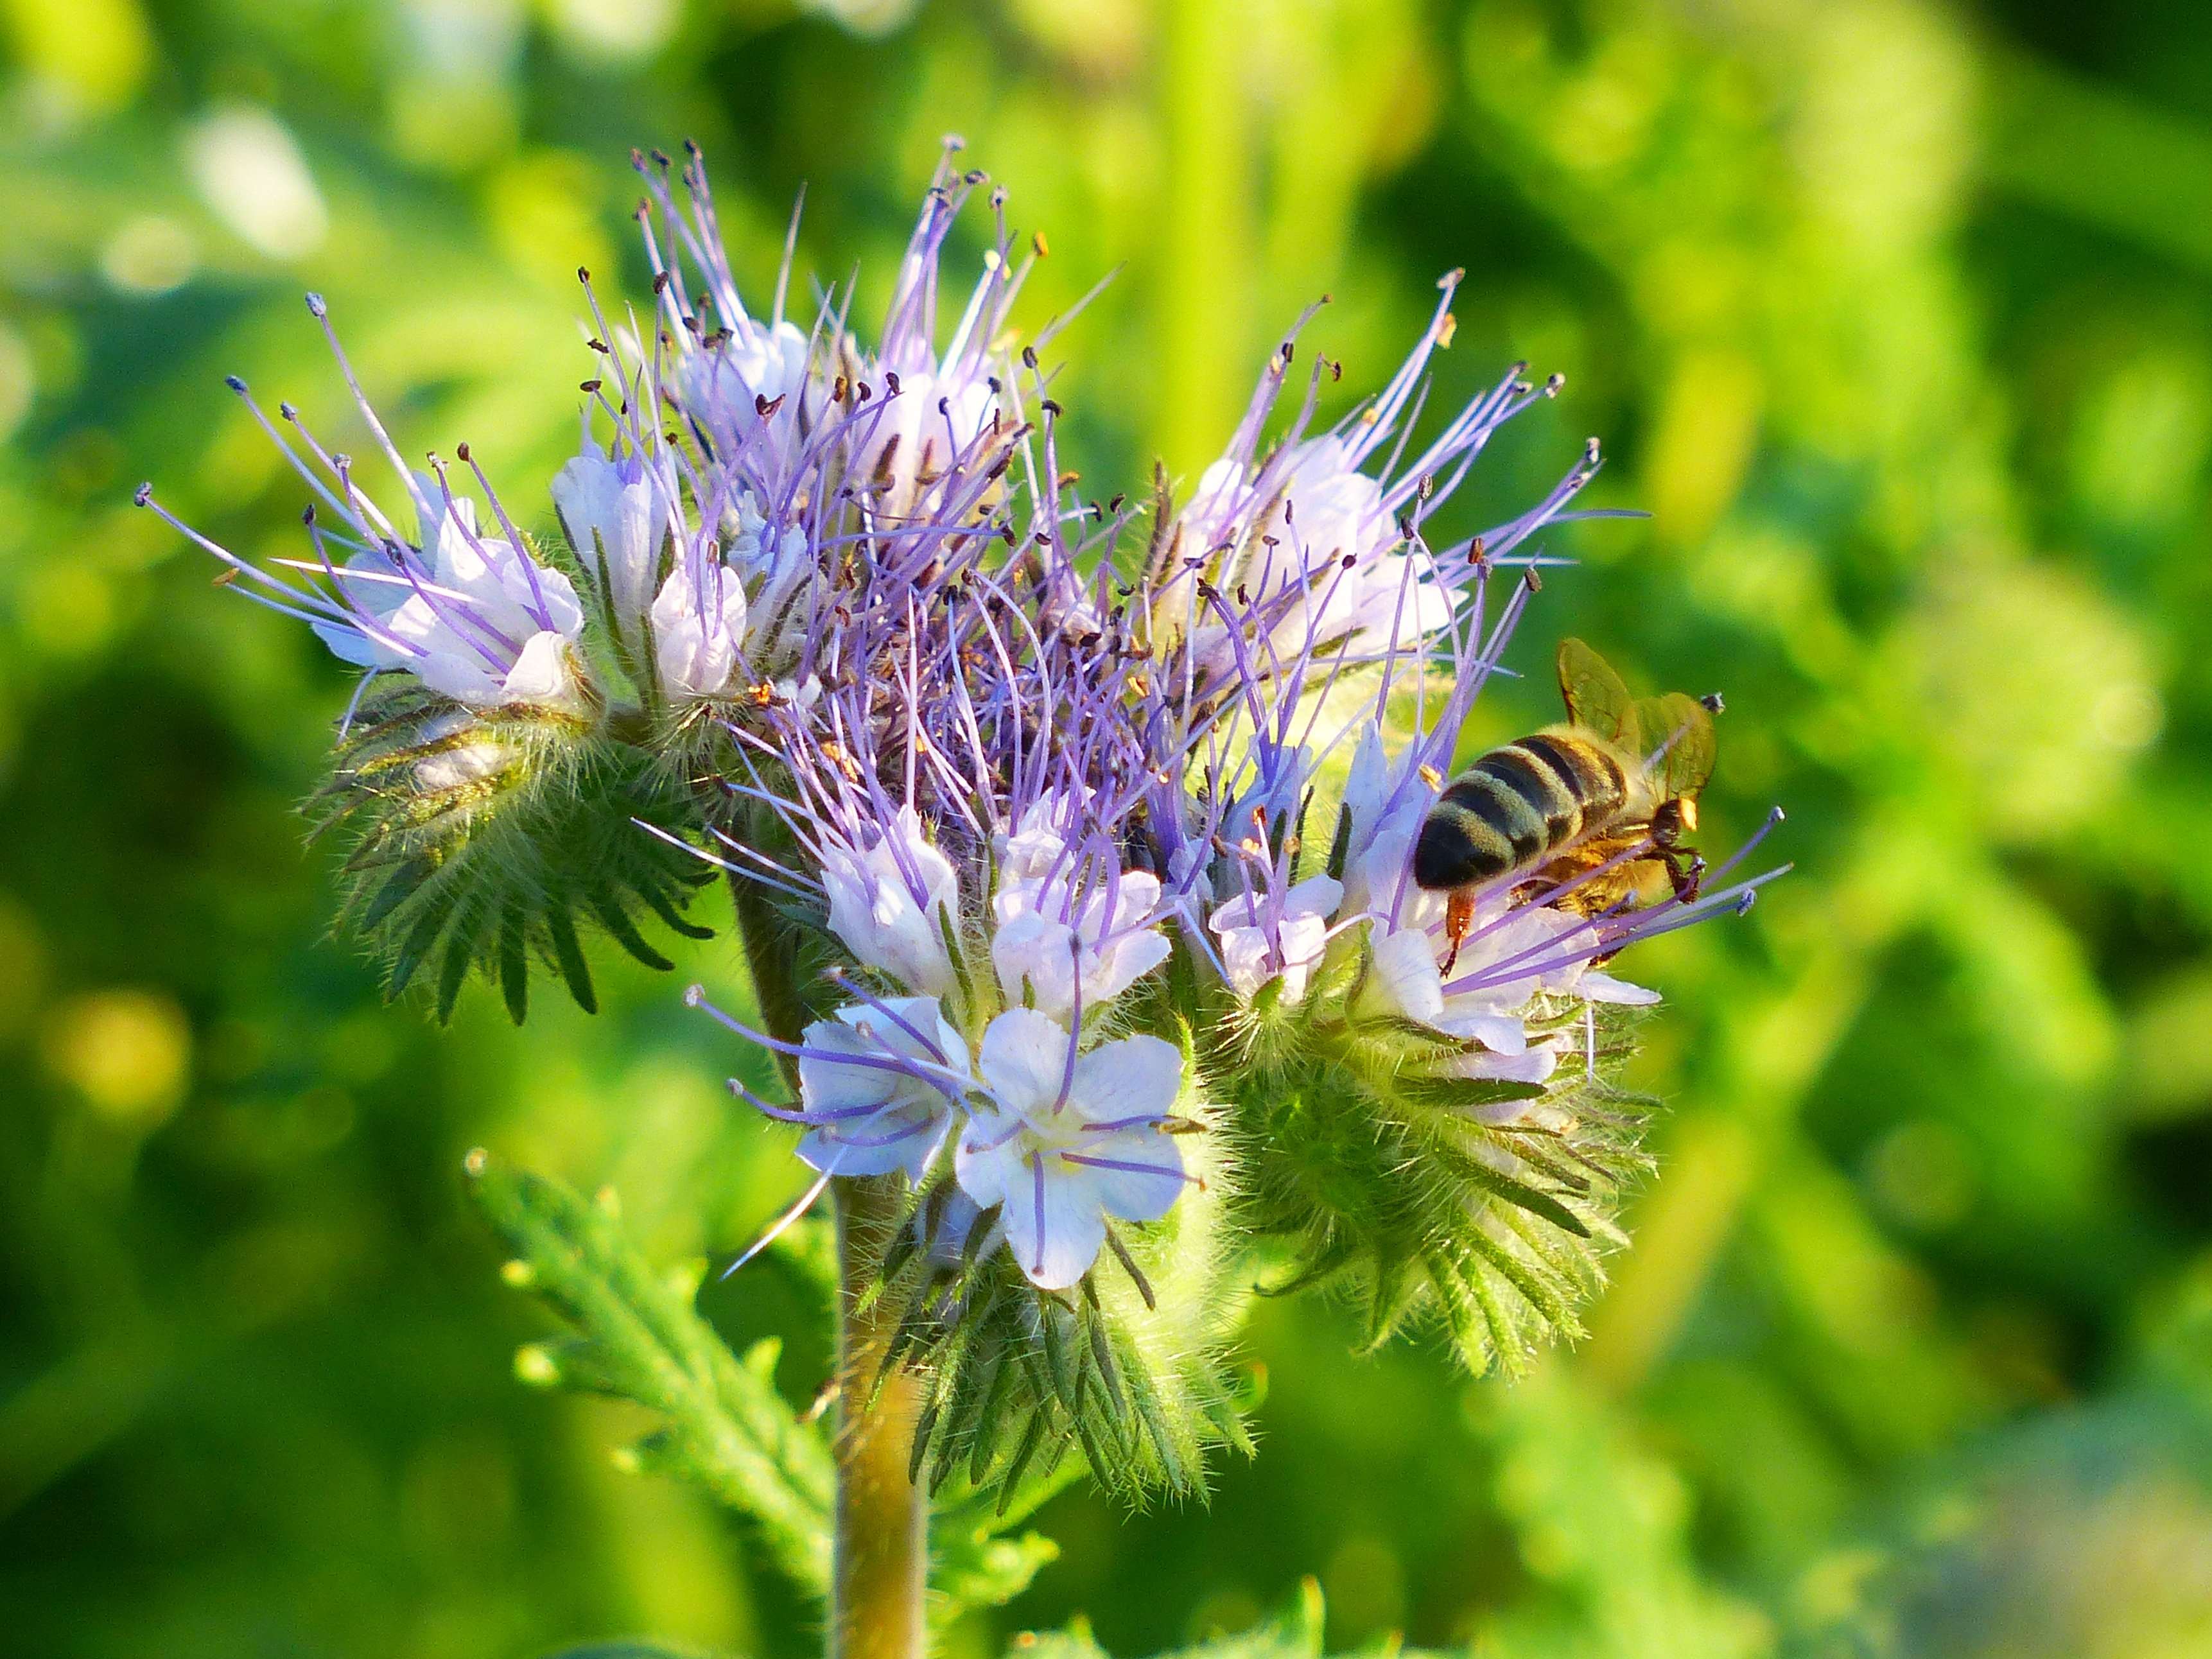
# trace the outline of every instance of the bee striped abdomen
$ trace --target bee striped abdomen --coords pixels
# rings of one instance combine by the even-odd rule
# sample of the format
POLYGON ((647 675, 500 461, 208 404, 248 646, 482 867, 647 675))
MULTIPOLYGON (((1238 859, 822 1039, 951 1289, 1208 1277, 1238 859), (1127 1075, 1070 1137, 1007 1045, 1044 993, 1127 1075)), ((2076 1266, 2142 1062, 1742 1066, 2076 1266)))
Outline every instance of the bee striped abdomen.
POLYGON ((1416 884, 1432 890, 1469 886, 1534 864, 1617 815, 1626 795, 1626 780, 1621 766, 1605 749, 1565 732, 1539 734, 1492 750, 1447 787, 1422 826, 1413 856, 1416 884))

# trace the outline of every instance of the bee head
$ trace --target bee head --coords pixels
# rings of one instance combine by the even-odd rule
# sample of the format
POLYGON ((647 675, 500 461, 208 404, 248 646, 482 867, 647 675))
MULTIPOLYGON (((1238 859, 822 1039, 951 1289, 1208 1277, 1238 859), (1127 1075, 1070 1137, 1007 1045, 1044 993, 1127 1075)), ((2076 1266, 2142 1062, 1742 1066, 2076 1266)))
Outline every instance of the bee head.
POLYGON ((1693 798, 1678 797, 1663 801, 1654 811, 1650 822, 1650 831, 1653 841, 1661 847, 1672 847, 1686 833, 1694 833, 1698 826, 1697 803, 1693 798))

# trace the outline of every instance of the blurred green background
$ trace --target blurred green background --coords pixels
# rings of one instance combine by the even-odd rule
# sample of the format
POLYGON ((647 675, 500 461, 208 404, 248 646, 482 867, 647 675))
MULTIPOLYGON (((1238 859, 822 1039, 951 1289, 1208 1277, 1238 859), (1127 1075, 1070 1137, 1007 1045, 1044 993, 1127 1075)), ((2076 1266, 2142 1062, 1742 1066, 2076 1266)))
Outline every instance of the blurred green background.
MULTIPOLYGON (((1573 534, 1514 660, 1583 631, 1642 681, 1729 696, 1711 842, 1725 845, 1780 800, 1797 871, 1752 918, 1647 949, 1629 969, 1671 994, 1639 1069, 1668 1101, 1655 1181, 1590 1341, 1516 1389, 1469 1382, 1419 1346, 1354 1361, 1347 1322, 1323 1302, 1263 1305, 1248 1347, 1271 1379, 1258 1462, 1224 1468, 1212 1506, 1126 1517, 1079 1492, 1045 1512, 1066 1552, 1018 1603, 951 1633, 956 1656, 1085 1611, 1118 1655, 1239 1627, 1318 1574, 1340 1648, 1389 1632, 1497 1655, 2175 1659, 2212 1653, 2212 9, 2193 3, 1320 0, 679 4, 678 0, 6 0, 0 163, 0 1652, 45 1656, 508 1656, 637 1630, 763 1655, 808 1651, 806 1615, 702 1501, 614 1468, 622 1411, 518 1388, 510 1351, 544 1329, 459 1200, 460 1152, 479 1140, 587 1187, 611 1182, 658 1255, 738 1247, 798 1188, 784 1135, 732 1110, 716 1083, 739 1059, 653 977, 602 958, 610 1012, 593 1021, 544 995, 524 1036, 478 991, 442 1035, 325 933, 331 870, 296 818, 349 684, 304 632, 209 588, 211 565, 127 503, 139 477, 242 551, 293 553, 300 494, 220 384, 234 369, 343 435, 350 416, 298 294, 319 287, 407 448, 471 441, 512 501, 531 501, 574 436, 579 260, 637 295, 628 148, 702 140, 739 265, 765 292, 793 192, 809 187, 801 266, 877 301, 941 133, 957 129, 1053 246, 1024 310, 1033 328, 1118 261, 1127 270, 1063 344, 1088 480, 1139 485, 1154 453, 1188 478, 1224 434, 1275 330, 1316 293, 1337 295, 1309 338, 1368 386, 1395 365, 1448 266, 1469 267, 1440 399, 1525 356, 1569 387, 1500 442, 1453 521, 1468 529, 1540 490, 1594 432, 1613 456, 1598 493, 1656 515, 1573 534)), ((733 1337, 793 1327, 785 1379, 804 1400, 825 1363, 798 1289, 766 1261, 706 1295, 733 1337)), ((1542 676, 1486 701, 1480 738, 1546 715, 1542 676)), ((740 977, 724 945, 685 971, 740 977)))

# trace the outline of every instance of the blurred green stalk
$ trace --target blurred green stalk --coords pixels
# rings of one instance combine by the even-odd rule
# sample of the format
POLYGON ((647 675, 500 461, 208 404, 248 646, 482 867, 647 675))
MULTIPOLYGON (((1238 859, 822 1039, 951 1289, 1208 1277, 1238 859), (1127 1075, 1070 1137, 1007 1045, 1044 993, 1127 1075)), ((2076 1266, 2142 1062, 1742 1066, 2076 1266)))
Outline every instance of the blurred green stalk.
POLYGON ((919 1381, 904 1367, 875 1388, 898 1312, 886 1299, 866 1300, 878 1278, 883 1251, 897 1224, 899 1194, 896 1176, 833 1181, 840 1275, 836 1344, 837 1418, 834 1443, 836 1480, 830 1653, 832 1659, 921 1659, 927 1650, 924 1595, 927 1579, 927 1496, 909 1474, 919 1401, 919 1381))

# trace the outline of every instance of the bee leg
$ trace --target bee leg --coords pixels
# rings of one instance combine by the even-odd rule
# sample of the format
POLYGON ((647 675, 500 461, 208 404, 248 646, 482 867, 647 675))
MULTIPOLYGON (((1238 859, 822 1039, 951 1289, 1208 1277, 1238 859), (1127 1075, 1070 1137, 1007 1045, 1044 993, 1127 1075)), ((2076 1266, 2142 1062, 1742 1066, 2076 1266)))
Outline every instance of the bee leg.
POLYGON ((1462 945, 1472 926, 1476 908, 1473 895, 1464 890, 1455 890, 1450 895, 1447 907, 1445 930, 1450 949, 1439 970, 1442 975, 1448 975, 1455 964, 1462 945))
POLYGON ((1675 900, 1685 904, 1694 902, 1698 896, 1707 866, 1706 862, 1692 848, 1672 845, 1662 848, 1661 854, 1673 884, 1675 900))

